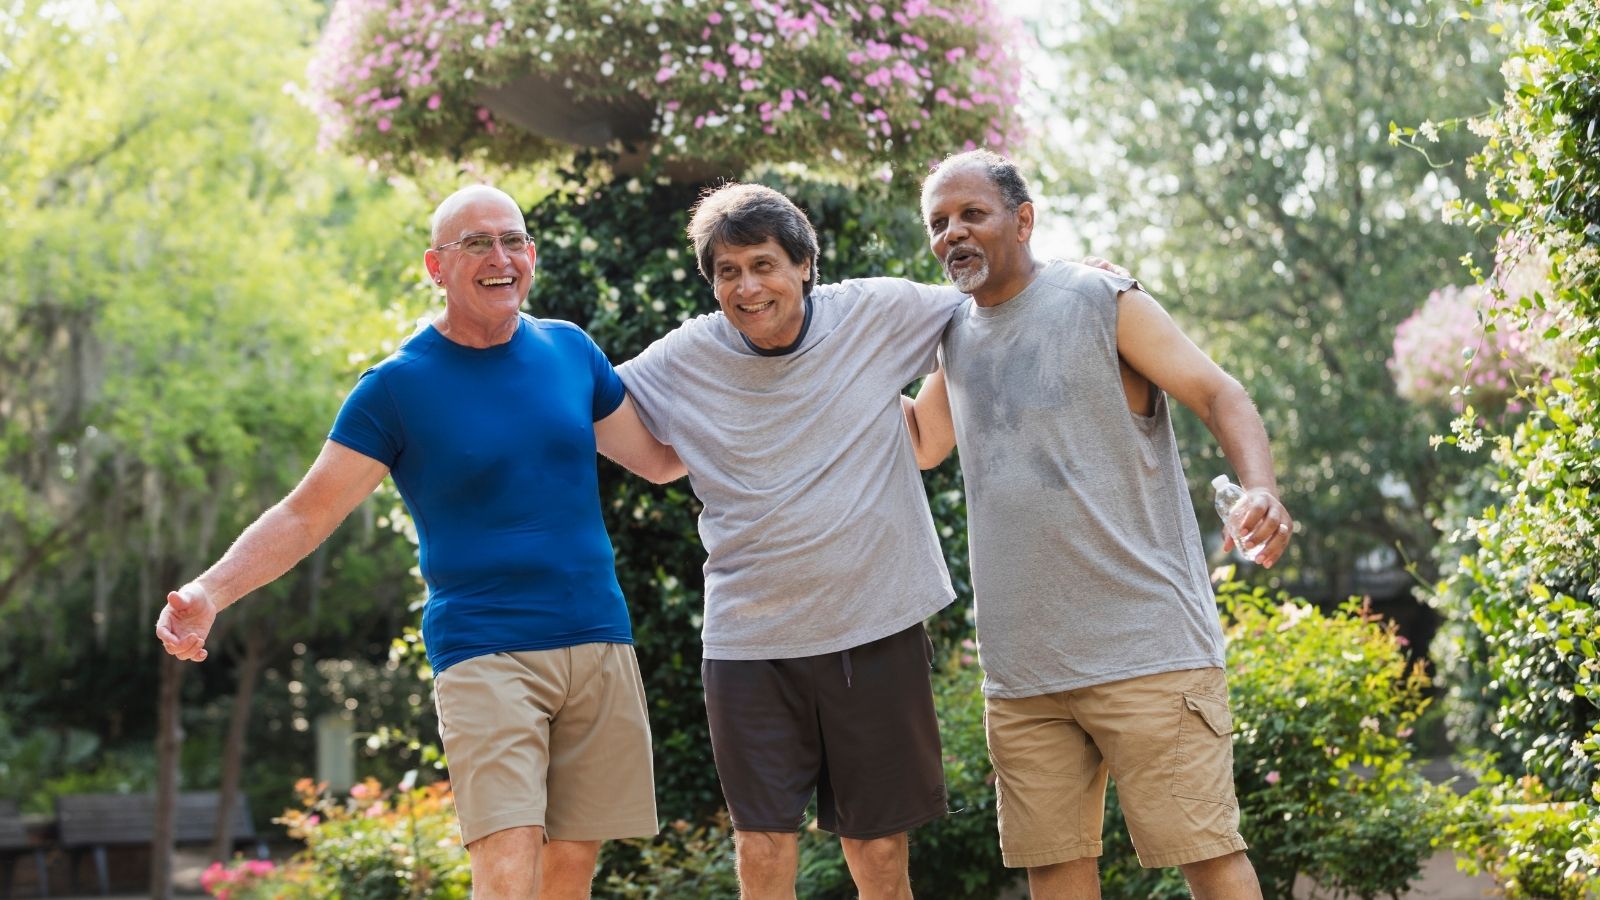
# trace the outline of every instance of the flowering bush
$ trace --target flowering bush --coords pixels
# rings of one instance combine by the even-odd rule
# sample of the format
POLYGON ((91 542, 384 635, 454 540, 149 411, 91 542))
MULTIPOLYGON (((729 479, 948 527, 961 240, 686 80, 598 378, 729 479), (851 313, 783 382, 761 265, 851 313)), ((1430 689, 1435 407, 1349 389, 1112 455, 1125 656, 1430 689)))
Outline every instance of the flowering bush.
MULTIPOLYGON (((1482 864, 1508 885, 1551 860, 1567 884, 1600 883, 1600 546, 1600 506, 1594 489, 1600 478, 1600 230, 1600 5, 1568 0, 1522 0, 1497 27, 1507 34, 1506 89, 1501 108, 1468 124, 1487 144, 1472 166, 1485 175, 1485 202, 1458 201, 1450 214, 1500 237, 1503 243, 1543 257, 1548 290, 1510 306, 1513 321, 1552 316, 1540 336, 1560 339, 1569 350, 1549 381, 1530 392, 1530 410, 1510 434, 1490 435, 1489 497, 1449 534, 1435 557, 1461 561, 1436 592, 1454 627, 1484 651, 1487 688, 1478 695, 1494 704, 1488 730, 1510 751, 1495 762, 1506 783, 1525 784, 1531 775, 1549 800, 1563 805, 1560 824, 1491 820, 1477 832, 1488 845, 1477 848, 1482 864)), ((1475 423, 1457 421, 1457 436, 1483 442, 1475 423)), ((1497 289, 1493 274, 1481 278, 1497 289)))
POLYGON ((919 176, 929 163, 966 146, 1005 148, 1018 138, 1017 96, 1020 74, 1013 50, 1022 39, 1020 27, 989 0, 886 0, 822 3, 809 0, 727 0, 721 2, 605 0, 339 0, 309 72, 312 101, 324 121, 323 139, 404 169, 419 157, 459 157, 476 151, 510 164, 548 158, 563 152, 556 143, 505 123, 487 106, 483 92, 531 76, 577 103, 638 110, 648 119, 647 155, 661 162, 692 162, 725 171, 758 162, 801 161, 814 168, 857 176, 870 171, 888 180, 897 168, 912 167, 919 176))
POLYGON ((301 805, 275 820, 286 826, 290 836, 304 841, 307 846, 288 863, 276 869, 251 873, 248 879, 225 880, 222 872, 207 888, 213 895, 231 900, 263 900, 290 897, 338 897, 344 900, 414 900, 418 898, 466 899, 470 894, 470 866, 461 841, 447 782, 414 788, 408 779, 390 791, 371 778, 352 787, 348 794, 336 796, 307 778, 295 784, 301 805))
POLYGON ((276 865, 269 860, 254 859, 250 860, 238 860, 225 866, 222 862, 213 862, 202 874, 200 880, 202 888, 220 900, 243 900, 276 872, 276 865))
POLYGON ((1506 407, 1534 367, 1529 354, 1534 338, 1521 328, 1499 328, 1486 332, 1483 321, 1494 313, 1488 307, 1489 293, 1475 285, 1466 287, 1447 287, 1432 292, 1422 306, 1397 327, 1393 355, 1388 364, 1399 395, 1419 404, 1448 404, 1460 412, 1469 402, 1479 413, 1491 415, 1506 407))

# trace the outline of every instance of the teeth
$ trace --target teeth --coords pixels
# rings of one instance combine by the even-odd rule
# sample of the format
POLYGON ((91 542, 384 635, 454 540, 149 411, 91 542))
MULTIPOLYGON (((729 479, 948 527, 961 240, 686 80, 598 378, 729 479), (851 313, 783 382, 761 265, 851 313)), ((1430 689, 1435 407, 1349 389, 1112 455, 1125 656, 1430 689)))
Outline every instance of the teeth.
POLYGON ((770 301, 752 306, 740 305, 738 307, 742 312, 749 313, 754 313, 762 311, 773 305, 774 301, 770 301))
POLYGON ((492 278, 482 279, 479 283, 485 286, 491 286, 508 285, 514 283, 514 279, 507 277, 502 277, 498 278, 492 278))

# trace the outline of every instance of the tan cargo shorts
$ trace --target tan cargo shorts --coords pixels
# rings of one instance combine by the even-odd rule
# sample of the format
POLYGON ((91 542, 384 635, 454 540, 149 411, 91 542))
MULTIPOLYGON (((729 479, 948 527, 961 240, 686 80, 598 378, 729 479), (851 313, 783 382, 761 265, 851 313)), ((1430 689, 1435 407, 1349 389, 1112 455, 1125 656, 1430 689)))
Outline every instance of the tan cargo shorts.
POLYGON ((1149 675, 1070 691, 1024 698, 987 698, 985 720, 990 756, 996 772, 999 830, 1004 865, 1032 868, 1100 855, 1107 774, 1116 780, 1121 808, 1142 867, 1175 866, 1210 859, 1247 849, 1241 834, 1232 767, 1232 725, 1223 670, 1208 668, 1149 675))
POLYGON ((650 732, 643 688, 633 647, 627 644, 589 643, 559 649, 498 653, 462 661, 441 672, 435 680, 435 699, 463 841, 466 845, 497 831, 518 826, 544 826, 548 839, 579 841, 650 836, 658 832, 654 794, 650 732))

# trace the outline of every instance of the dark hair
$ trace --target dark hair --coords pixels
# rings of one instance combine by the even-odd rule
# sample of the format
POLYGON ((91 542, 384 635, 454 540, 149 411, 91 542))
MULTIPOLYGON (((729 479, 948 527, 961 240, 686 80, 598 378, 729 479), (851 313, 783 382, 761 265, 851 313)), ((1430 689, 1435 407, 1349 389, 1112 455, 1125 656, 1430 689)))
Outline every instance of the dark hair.
POLYGON ((810 263, 810 276, 804 284, 803 295, 808 297, 818 278, 818 242, 815 230, 804 213, 782 193, 765 186, 756 184, 730 183, 705 192, 694 207, 687 234, 693 244, 700 273, 708 282, 713 283, 713 253, 717 245, 754 246, 773 238, 782 248, 793 264, 810 263))
POLYGON ((935 166, 924 183, 924 193, 928 184, 938 172, 970 165, 981 168, 990 182, 998 189, 1003 202, 1009 211, 1014 212, 1024 203, 1033 202, 1027 182, 1011 159, 986 149, 978 149, 949 156, 935 166))

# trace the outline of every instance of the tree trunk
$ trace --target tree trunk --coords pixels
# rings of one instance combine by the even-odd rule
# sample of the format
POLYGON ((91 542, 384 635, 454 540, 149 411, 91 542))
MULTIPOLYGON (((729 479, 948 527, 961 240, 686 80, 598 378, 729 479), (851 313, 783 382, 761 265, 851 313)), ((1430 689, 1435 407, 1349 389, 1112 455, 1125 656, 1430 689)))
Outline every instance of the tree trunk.
POLYGON ((170 900, 173 896, 173 871, 180 754, 182 735, 180 714, 181 684, 185 663, 164 653, 160 655, 160 676, 157 743, 157 782, 155 815, 151 845, 150 896, 155 900, 170 900))
POLYGON ((218 810, 211 851, 212 860, 227 861, 231 855, 234 840, 233 825, 234 806, 239 790, 249 722, 253 705, 253 697, 263 662, 266 634, 261 628, 246 629, 243 658, 238 667, 238 684, 223 752, 218 810))

